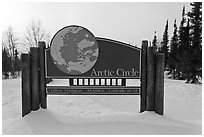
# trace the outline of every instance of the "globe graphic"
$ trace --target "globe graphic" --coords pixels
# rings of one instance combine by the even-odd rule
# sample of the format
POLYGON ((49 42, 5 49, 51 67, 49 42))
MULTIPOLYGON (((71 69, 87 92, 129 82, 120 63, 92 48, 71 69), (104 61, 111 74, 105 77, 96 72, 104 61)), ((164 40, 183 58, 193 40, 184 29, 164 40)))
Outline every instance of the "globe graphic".
POLYGON ((50 51, 53 62, 58 69, 67 74, 72 75, 80 75, 90 70, 95 64, 97 60, 99 54, 99 50, 97 42, 94 36, 91 32, 84 28, 79 26, 69 26, 62 29, 56 33, 51 42, 51 49, 50 51))

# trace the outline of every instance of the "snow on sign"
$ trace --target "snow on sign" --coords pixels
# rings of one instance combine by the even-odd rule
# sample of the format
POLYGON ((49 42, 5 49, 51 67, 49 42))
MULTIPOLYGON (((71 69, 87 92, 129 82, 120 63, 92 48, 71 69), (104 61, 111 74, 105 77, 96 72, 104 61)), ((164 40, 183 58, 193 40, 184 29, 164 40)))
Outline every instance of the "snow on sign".
POLYGON ((88 30, 82 27, 78 26, 68 26, 58 31, 52 39, 50 48, 46 49, 46 77, 53 79, 51 83, 47 85, 47 93, 50 94, 89 94, 140 94, 140 81, 139 83, 141 72, 141 49, 124 43, 108 39, 96 37, 88 30), (58 85, 55 81, 61 79, 64 81, 65 85, 58 85), (129 83, 133 82, 132 86, 128 86, 129 83), (127 84, 128 79, 132 79, 128 82, 127 84))
POLYGON ((134 46, 117 41, 105 38, 96 37, 88 30, 80 26, 71 25, 63 28, 56 33, 52 39, 50 47, 46 48, 46 42, 39 42, 37 47, 31 47, 29 54, 21 54, 22 64, 22 117, 33 111, 37 110, 41 108, 47 109, 47 95, 140 95, 141 102, 140 103, 140 112, 149 111, 154 111, 163 116, 164 88, 164 55, 161 53, 157 53, 155 47, 148 47, 148 40, 142 41, 142 49, 138 48, 134 46))

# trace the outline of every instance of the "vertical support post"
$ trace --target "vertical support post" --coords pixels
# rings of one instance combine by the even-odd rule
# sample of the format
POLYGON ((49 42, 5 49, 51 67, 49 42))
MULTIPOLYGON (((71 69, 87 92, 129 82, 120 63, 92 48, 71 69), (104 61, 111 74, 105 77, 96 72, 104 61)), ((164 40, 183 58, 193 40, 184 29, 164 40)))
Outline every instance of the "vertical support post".
POLYGON ((22 67, 22 117, 23 117, 31 112, 31 99, 30 84, 30 55, 28 54, 23 54, 21 55, 22 67))
POLYGON ((164 113, 164 61, 165 57, 164 54, 161 53, 157 53, 156 56, 156 83, 155 98, 155 112, 158 114, 163 115, 164 113))
POLYGON ((148 41, 144 40, 146 41, 142 41, 142 45, 141 60, 141 66, 142 64, 141 69, 141 92, 140 99, 141 97, 140 102, 140 112, 144 112, 146 109, 146 104, 147 88, 147 53, 148 41))
POLYGON ((156 48, 154 47, 148 47, 147 50, 147 102, 146 102, 147 104, 146 105, 147 111, 154 111, 155 106, 154 102, 155 104, 154 98, 155 100, 155 60, 156 48))
POLYGON ((122 78, 122 86, 126 86, 126 79, 124 78, 122 78))
POLYGON ((73 78, 69 78, 69 85, 72 86, 73 86, 73 78))
POLYGON ((40 73, 39 78, 40 96, 40 104, 41 108, 42 108, 46 109, 47 107, 47 101, 46 88, 45 73, 45 49, 46 45, 45 42, 38 42, 39 50, 39 69, 40 67, 39 75, 40 73))
POLYGON ((30 58, 31 76, 31 89, 32 105, 32 110, 35 111, 39 109, 39 103, 40 105, 39 98, 39 79, 38 66, 39 68, 38 59, 38 48, 34 47, 31 47, 30 50, 31 51, 30 54, 31 55, 30 58))

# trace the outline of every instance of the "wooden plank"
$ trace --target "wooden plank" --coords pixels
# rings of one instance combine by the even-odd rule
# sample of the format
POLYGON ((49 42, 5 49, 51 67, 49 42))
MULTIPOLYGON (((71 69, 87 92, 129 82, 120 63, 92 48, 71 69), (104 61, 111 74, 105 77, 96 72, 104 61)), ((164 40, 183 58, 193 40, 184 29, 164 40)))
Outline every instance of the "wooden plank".
POLYGON ((40 91, 39 89, 40 93, 40 104, 41 108, 42 108, 46 109, 47 107, 47 101, 46 88, 45 73, 45 50, 46 46, 45 42, 38 42, 39 48, 39 70, 40 68, 39 75, 39 81, 40 79, 39 83, 40 91))
POLYGON ((31 99, 30 84, 30 55, 28 54, 23 54, 21 55, 22 67, 22 117, 23 117, 31 112, 31 99))
POLYGON ((31 53, 30 51, 31 56, 30 59, 31 65, 30 63, 31 69, 30 67, 31 71, 31 89, 32 105, 32 110, 35 111, 39 109, 40 102, 38 101, 40 101, 39 98, 39 79, 38 66, 39 68, 38 59, 38 48, 34 47, 31 47, 30 49, 31 53))
POLYGON ((155 112, 158 114, 163 115, 164 113, 164 61, 165 57, 163 53, 157 53, 156 56, 156 83, 155 98, 155 112))
POLYGON ((146 110, 149 111, 154 111, 155 104, 153 103, 155 103, 154 98, 155 100, 155 60, 156 48, 154 47, 148 47, 147 50, 147 99, 146 110))
POLYGON ((142 64, 141 69, 141 89, 140 104, 140 112, 144 112, 146 109, 146 100, 147 96, 146 98, 147 94, 147 53, 148 41, 142 41, 142 51, 141 55, 142 53, 141 58, 142 58, 141 61, 141 66, 142 64))

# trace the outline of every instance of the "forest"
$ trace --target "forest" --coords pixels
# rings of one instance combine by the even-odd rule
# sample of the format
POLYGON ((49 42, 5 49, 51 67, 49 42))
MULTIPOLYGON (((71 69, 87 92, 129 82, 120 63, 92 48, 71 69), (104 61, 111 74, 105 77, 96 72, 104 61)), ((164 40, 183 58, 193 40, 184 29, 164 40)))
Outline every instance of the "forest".
MULTIPOLYGON (((184 6, 181 12, 181 21, 179 26, 177 26, 177 20, 174 21, 173 35, 170 39, 168 33, 169 27, 169 23, 167 19, 164 27, 164 31, 161 43, 159 43, 157 39, 157 35, 156 31, 150 46, 156 46, 158 51, 165 54, 165 69, 171 77, 173 79, 182 80, 186 80, 186 83, 199 83, 199 78, 202 78, 202 2, 194 2, 190 3, 191 7, 191 12, 186 12, 184 6)), ((49 46, 50 38, 50 34, 42 27, 42 23, 39 19, 38 21, 33 21, 27 26, 24 38, 19 38, 12 27, 8 27, 6 31, 2 33, 2 79, 14 78, 12 79, 17 78, 21 73, 21 65, 20 52, 18 48, 19 45, 24 46, 24 48, 29 49, 29 47, 38 47, 38 41, 45 41, 49 46)))

